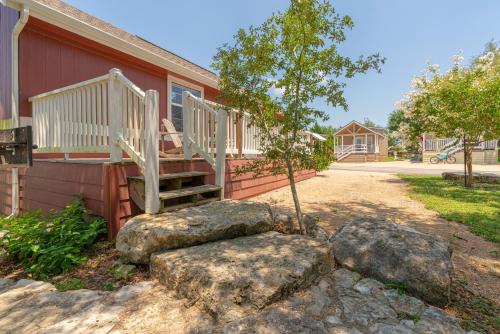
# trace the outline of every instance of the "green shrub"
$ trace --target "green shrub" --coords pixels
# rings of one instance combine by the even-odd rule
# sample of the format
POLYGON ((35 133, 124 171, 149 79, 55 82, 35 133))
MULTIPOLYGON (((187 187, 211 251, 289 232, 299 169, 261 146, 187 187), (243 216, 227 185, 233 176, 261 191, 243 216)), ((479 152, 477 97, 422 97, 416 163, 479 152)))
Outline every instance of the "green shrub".
POLYGON ((56 283, 56 287, 59 291, 63 292, 73 290, 77 290, 86 288, 86 286, 85 282, 77 278, 74 278, 70 279, 66 279, 56 283))
POLYGON ((39 211, 22 213, 19 217, 8 219, 1 219, 0 224, 10 232, 2 242, 4 247, 10 255, 15 257, 22 262, 26 270, 30 272, 37 278, 46 278, 50 275, 58 274, 76 265, 83 263, 88 259, 81 252, 96 242, 102 234, 106 232, 106 225, 102 218, 91 217, 89 210, 85 208, 83 200, 79 198, 60 211, 43 214, 39 211))

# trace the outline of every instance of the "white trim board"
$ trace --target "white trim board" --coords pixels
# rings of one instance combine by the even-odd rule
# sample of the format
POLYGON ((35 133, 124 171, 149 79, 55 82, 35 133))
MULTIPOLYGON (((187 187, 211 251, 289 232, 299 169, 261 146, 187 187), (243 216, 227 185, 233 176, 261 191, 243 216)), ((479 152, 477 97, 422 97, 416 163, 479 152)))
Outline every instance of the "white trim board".
MULTIPOLYGON (((387 136, 381 133, 377 132, 362 124, 358 122, 353 120, 343 127, 337 131, 334 135, 335 136, 337 136, 337 134, 347 128, 353 124, 355 124, 366 129, 371 132, 377 135, 379 135, 385 138, 387 137, 387 136)), ((358 133, 356 132, 357 133, 353 133, 350 135, 354 135, 358 133)))

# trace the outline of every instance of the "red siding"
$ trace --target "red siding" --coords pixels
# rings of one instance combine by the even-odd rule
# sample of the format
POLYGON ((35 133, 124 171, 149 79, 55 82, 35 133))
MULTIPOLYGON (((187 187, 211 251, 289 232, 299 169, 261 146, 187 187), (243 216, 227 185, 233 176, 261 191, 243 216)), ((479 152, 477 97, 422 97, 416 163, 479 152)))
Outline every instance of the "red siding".
POLYGON ((19 13, 16 11, 0 4, 0 121, 10 119, 11 117, 11 49, 11 37, 13 29, 19 17, 19 13))
MULTIPOLYGON (((103 217, 108 221, 110 236, 114 236, 129 218, 140 213, 138 209, 129 197, 127 177, 140 174, 135 164, 116 164, 45 161, 34 161, 34 167, 27 169, 20 169, 20 206, 22 210, 31 210, 40 209, 44 210, 61 209, 73 200, 76 194, 82 195, 87 205, 94 213, 103 217)), ((288 185, 288 179, 284 176, 263 175, 256 177, 251 173, 240 175, 235 175, 235 167, 246 162, 245 160, 226 160, 225 198, 242 199, 252 197, 288 185)), ((167 173, 192 170, 209 172, 207 183, 214 183, 215 175, 208 163, 203 160, 194 160, 190 162, 182 161, 172 161, 162 162, 160 166, 160 173, 167 173)), ((0 212, 10 214, 11 200, 10 172, 0 170, 0 212)), ((317 175, 314 171, 304 171, 296 174, 297 182, 317 175)))

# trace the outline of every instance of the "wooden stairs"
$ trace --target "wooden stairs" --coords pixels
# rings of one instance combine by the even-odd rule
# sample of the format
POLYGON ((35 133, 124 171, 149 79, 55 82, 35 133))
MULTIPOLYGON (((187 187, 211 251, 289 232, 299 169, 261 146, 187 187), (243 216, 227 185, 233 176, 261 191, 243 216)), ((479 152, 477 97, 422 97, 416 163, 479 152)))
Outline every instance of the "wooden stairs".
MULTIPOLYGON (((182 172, 163 174, 159 174, 159 187, 160 211, 165 212, 208 203, 220 200, 222 196, 222 187, 205 183, 208 172, 192 171, 187 172, 182 172)), ((129 193, 131 198, 142 211, 145 207, 145 180, 144 176, 128 177, 129 193)))

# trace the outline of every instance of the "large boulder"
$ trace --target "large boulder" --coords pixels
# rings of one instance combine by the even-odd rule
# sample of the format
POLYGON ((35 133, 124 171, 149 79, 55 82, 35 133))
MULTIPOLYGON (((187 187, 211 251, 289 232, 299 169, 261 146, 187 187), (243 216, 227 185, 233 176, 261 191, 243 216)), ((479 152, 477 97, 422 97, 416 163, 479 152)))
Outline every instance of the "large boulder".
POLYGON ((245 201, 226 200, 157 215, 140 215, 130 219, 124 227, 119 231, 116 241, 116 247, 126 261, 137 263, 148 263, 153 252, 181 248, 218 240, 228 239, 266 232, 273 229, 273 218, 268 204, 245 201))
POLYGON ((316 278, 333 268, 333 256, 330 244, 302 235, 290 235, 273 232, 268 232, 263 234, 216 242, 180 249, 152 254, 151 260, 151 274, 168 288, 176 291, 183 297, 196 301, 216 319, 223 321, 239 318, 248 311, 259 309, 278 300, 297 289, 308 287, 316 278))
POLYGON ((451 248, 439 237, 422 233, 410 228, 384 221, 366 220, 358 220, 349 223, 342 227, 331 239, 334 250, 335 258, 342 266, 360 273, 366 276, 375 278, 379 281, 397 283, 422 299, 435 304, 445 304, 448 300, 452 273, 451 248))

